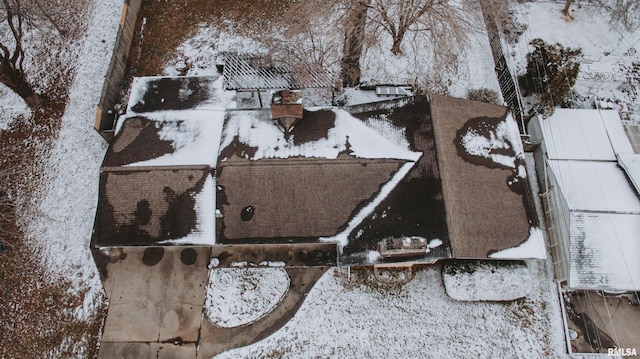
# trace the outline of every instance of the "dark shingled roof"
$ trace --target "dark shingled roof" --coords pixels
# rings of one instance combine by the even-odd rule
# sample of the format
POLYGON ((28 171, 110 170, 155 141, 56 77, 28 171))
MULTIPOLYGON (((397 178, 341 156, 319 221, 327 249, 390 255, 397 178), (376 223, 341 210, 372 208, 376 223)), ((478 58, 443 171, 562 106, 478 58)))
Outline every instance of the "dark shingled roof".
POLYGON ((388 127, 390 131, 403 130, 411 150, 422 152, 422 156, 405 177, 400 181, 389 195, 350 235, 350 242, 344 249, 345 256, 341 258, 341 262, 359 263, 362 251, 375 250, 383 238, 402 238, 414 236, 431 241, 436 239, 441 241, 440 245, 411 258, 429 261, 451 257, 451 253, 446 224, 440 171, 438 167, 429 103, 424 96, 408 99, 387 101, 348 108, 356 117, 366 121, 376 121, 387 122, 392 125, 388 127))
MULTIPOLYGON (((95 245, 100 246, 137 245, 153 245, 163 241, 180 239, 188 235, 200 234, 197 225, 199 213, 214 215, 212 211, 202 211, 197 205, 195 197, 201 192, 207 178, 211 178, 211 168, 204 167, 187 169, 160 167, 149 170, 126 170, 126 168, 114 169, 101 172, 98 204, 95 227, 95 245)), ((210 238, 211 245, 214 239, 210 238)), ((216 199, 211 198, 211 203, 216 199)))
POLYGON ((316 239, 337 234, 340 228, 344 226, 355 210, 370 200, 379 189, 405 161, 384 159, 378 160, 359 159, 346 155, 341 158, 332 160, 313 158, 265 159, 253 161, 235 156, 218 165, 218 208, 223 212, 224 230, 217 242, 231 243, 235 240, 262 240, 266 242, 283 240, 287 238, 303 238, 316 239), (242 218, 243 210, 250 207, 254 210, 251 218, 242 218))
POLYGON ((182 110, 198 108, 216 104, 219 100, 215 93, 214 83, 219 76, 199 76, 197 77, 139 77, 134 79, 134 84, 129 104, 128 112, 143 113, 172 110, 182 110), (141 91, 136 94, 135 91, 141 91))
POLYGON ((171 141, 161 139, 159 133, 162 128, 162 122, 154 121, 142 116, 136 116, 125 119, 119 132, 114 138, 105 155, 102 165, 107 167, 128 165, 139 162, 157 158, 175 151, 171 141))
POLYGON ((530 205, 523 192, 517 194, 508 187, 507 180, 512 174, 511 170, 474 164, 472 158, 465 158, 465 154, 460 153, 456 143, 459 142, 458 131, 474 118, 482 118, 500 120, 507 116, 507 107, 436 95, 431 94, 430 99, 438 159, 442 182, 449 237, 454 258, 486 258, 493 252, 517 246, 529 237, 529 215, 530 205))
MULTIPOLYGON (((225 244, 319 241, 320 237, 336 236, 346 229, 351 230, 340 263, 362 264, 368 261, 368 250, 376 250, 382 241, 393 244, 409 237, 420 247, 412 259, 427 260, 450 258, 486 258, 493 252, 517 246, 528 238, 530 225, 535 223, 523 181, 508 187, 507 181, 513 178, 514 170, 479 156, 472 156, 460 148, 460 135, 470 130, 491 131, 507 116, 506 107, 434 95, 429 98, 418 97, 345 108, 355 119, 338 110, 303 111, 304 118, 282 139, 251 131, 274 125, 269 110, 227 111, 223 127, 202 132, 185 132, 180 123, 194 119, 185 111, 187 118, 154 120, 151 114, 129 118, 107 152, 100 177, 100 189, 94 239, 96 246, 156 245, 160 242, 201 235, 198 215, 203 212, 212 217, 216 207, 222 216, 216 220, 217 242, 225 244), (122 167, 173 153, 177 144, 160 139, 159 131, 175 131, 193 140, 197 138, 217 141, 221 130, 223 137, 218 162, 199 166, 195 163, 180 166, 184 159, 166 166, 122 167), (385 198, 352 230, 348 223, 379 195, 382 189, 409 160, 416 162, 385 198), (368 158, 356 157, 355 145, 365 125, 377 132, 366 143, 380 151, 368 158), (196 199, 213 180, 216 165, 216 193, 212 193, 208 209, 199 208, 196 199), (419 157, 383 158, 394 144, 412 154, 422 153, 419 157), (290 156, 274 141, 285 141, 288 146, 300 146, 290 156), (330 146, 331 157, 312 151, 313 146, 330 146), (344 128, 344 118, 357 126, 344 128), (236 128, 239 122, 250 136, 236 128), (338 127, 345 138, 334 136, 338 127), (360 131, 346 130, 360 126, 360 131), (260 141, 246 140, 258 136, 260 141)), ((138 111, 184 108, 210 100, 205 89, 215 79, 201 80, 150 80, 141 102, 138 111), (171 104, 153 100, 167 87, 171 92, 171 104), (192 96, 180 99, 180 89, 187 89, 192 96), (190 92, 202 89, 202 97, 190 92)), ((508 149, 494 149, 505 155, 508 149)))

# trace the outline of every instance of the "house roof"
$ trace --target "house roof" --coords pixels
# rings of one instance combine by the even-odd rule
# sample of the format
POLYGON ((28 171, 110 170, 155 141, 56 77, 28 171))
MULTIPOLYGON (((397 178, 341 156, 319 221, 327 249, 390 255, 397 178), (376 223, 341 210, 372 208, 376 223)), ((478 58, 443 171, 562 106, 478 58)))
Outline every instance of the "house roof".
POLYGON ((275 241, 293 238, 314 238, 335 236, 360 209, 366 205, 403 164, 417 160, 422 154, 391 141, 344 111, 335 109, 304 112, 304 118, 287 134, 273 123, 268 110, 230 111, 225 121, 218 167, 218 190, 224 192, 224 196, 220 196, 219 206, 224 216, 224 240, 275 241), (241 218, 242 210, 252 207, 252 219, 241 218))
POLYGON ((527 258, 538 256, 530 248, 533 221, 525 191, 526 174, 517 126, 504 107, 436 96, 387 101, 342 109, 304 110, 302 119, 289 131, 283 131, 273 120, 269 109, 251 110, 223 110, 232 100, 228 93, 222 90, 222 79, 216 77, 207 79, 174 79, 158 78, 138 80, 131 98, 128 115, 119 123, 116 136, 105 157, 102 169, 96 231, 97 245, 127 245, 169 243, 263 243, 313 240, 340 243, 346 261, 353 264, 377 261, 378 246, 383 242, 389 253, 409 246, 421 259, 506 257, 527 258), (221 219, 213 226, 216 208, 221 219), (215 226, 219 237, 212 233, 215 226))
POLYGON ((100 190, 96 217, 94 243, 98 246, 177 244, 215 244, 215 190, 213 175, 218 153, 225 109, 232 100, 233 95, 222 90, 222 76, 209 77, 147 77, 134 79, 127 113, 118 122, 116 134, 103 160, 100 177, 100 190))
POLYGON ((569 286, 574 289, 610 290, 615 291, 625 290, 636 291, 640 290, 640 263, 638 256, 640 249, 640 214, 629 214, 594 212, 573 211, 569 213, 571 217, 570 252, 570 271, 568 281, 569 286))
POLYGON ((146 77, 134 78, 126 114, 119 118, 116 128, 116 134, 102 164, 106 167, 123 166, 164 166, 177 165, 181 166, 204 165, 214 167, 216 163, 220 136, 226 108, 231 101, 233 94, 225 92, 222 88, 222 76, 205 76, 203 77, 146 77))
POLYGON ((436 95, 430 95, 431 107, 438 161, 441 175, 449 237, 452 249, 452 256, 456 258, 485 258, 495 253, 524 244, 529 240, 536 241, 535 252, 515 253, 522 258, 544 258, 544 246, 539 235, 530 236, 534 218, 530 203, 525 192, 526 170, 521 162, 523 154, 516 123, 508 114, 506 107, 436 95), (506 183, 511 179, 517 182, 511 188, 506 183))
MULTIPOLYGON (((348 243, 343 249, 341 263, 360 263, 372 260, 361 255, 372 250, 380 251, 383 257, 390 253, 400 254, 414 260, 431 262, 438 259, 451 258, 451 249, 447 229, 442 190, 442 181, 435 149, 434 131, 427 97, 411 97, 348 107, 349 112, 359 119, 368 127, 374 130, 392 142, 423 154, 416 162, 405 164, 381 190, 379 196, 368 204, 373 209, 359 221, 352 224, 343 233, 352 228, 347 234, 348 243), (415 247, 419 247, 423 252, 418 255, 415 247)), ((369 256, 375 256, 378 252, 368 252, 369 256)))
POLYGON ((224 113, 219 111, 197 110, 187 110, 185 111, 163 111, 131 116, 122 121, 119 130, 107 152, 103 161, 103 166, 111 167, 116 166, 165 166, 178 165, 183 166, 202 165, 215 166, 219 147, 219 139, 221 135, 224 113))
POLYGON ((551 159, 610 161, 616 161, 616 153, 634 153, 625 134, 617 111, 613 110, 565 109, 556 109, 551 117, 540 119, 547 155, 551 159))
POLYGON ((302 239, 307 238, 316 239, 336 235, 358 208, 370 200, 384 183, 388 181, 405 161, 401 160, 383 159, 370 160, 344 156, 343 158, 330 160, 317 158, 309 159, 263 159, 255 161, 238 158, 220 164, 217 182, 219 190, 223 191, 225 203, 219 206, 224 216, 224 239, 231 243, 235 240, 260 240, 264 242, 277 241, 294 238, 302 239), (242 218, 243 210, 252 207, 252 219, 242 218))
POLYGON ((624 173, 618 166, 616 162, 584 161, 548 160, 549 165, 555 176, 570 210, 575 210, 617 213, 631 213, 640 215, 640 201, 624 173))
POLYGON ((618 165, 622 168, 633 185, 636 191, 636 193, 640 194, 640 154, 617 154, 618 161, 618 165))
POLYGON ((242 150, 241 156, 251 160, 257 160, 265 158, 291 158, 295 157, 336 159, 342 153, 346 151, 348 155, 358 158, 388 158, 415 161, 421 156, 420 152, 412 151, 405 146, 394 143, 347 112, 339 109, 325 109, 314 111, 304 111, 304 116, 291 131, 289 137, 272 121, 269 109, 256 110, 229 111, 225 120, 220 149, 220 162, 227 161, 228 151, 237 154, 242 150))
POLYGON ((191 109, 210 110, 224 110, 225 96, 223 86, 223 77, 217 76, 179 77, 137 77, 133 79, 126 114, 136 114, 160 111, 174 111, 191 109))
POLYGON ((189 168, 161 167, 150 169, 137 169, 117 168, 101 172, 100 177, 100 186, 95 227, 95 245, 100 246, 181 244, 215 244, 214 218, 215 214, 215 198, 214 183, 211 169, 205 166, 189 168))

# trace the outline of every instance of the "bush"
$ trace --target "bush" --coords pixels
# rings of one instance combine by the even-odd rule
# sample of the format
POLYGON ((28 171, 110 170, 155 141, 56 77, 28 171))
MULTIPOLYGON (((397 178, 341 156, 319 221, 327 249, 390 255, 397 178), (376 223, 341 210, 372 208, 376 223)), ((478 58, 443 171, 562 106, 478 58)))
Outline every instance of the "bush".
POLYGON ((472 89, 467 92, 467 99, 474 101, 484 102, 494 104, 500 105, 500 99, 497 92, 493 90, 486 88, 482 88, 478 89, 472 89))
POLYGON ((540 94, 542 97, 542 102, 545 107, 554 107, 563 102, 565 97, 569 92, 575 83, 579 70, 580 65, 577 61, 582 55, 582 50, 567 48, 558 43, 554 45, 546 44, 542 39, 534 39, 529 43, 534 46, 534 50, 527 55, 527 70, 525 75, 519 78, 520 84, 525 91, 525 96, 531 93, 540 94))

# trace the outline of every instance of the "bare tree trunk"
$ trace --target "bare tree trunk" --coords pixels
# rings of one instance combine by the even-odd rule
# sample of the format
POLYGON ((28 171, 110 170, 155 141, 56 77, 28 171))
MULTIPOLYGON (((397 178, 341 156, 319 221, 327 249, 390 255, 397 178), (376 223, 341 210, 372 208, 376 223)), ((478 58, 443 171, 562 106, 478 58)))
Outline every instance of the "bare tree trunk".
POLYGON ((22 4, 20 0, 2 0, 0 10, 0 16, 3 16, 2 23, 3 29, 10 33, 13 41, 12 50, 9 49, 9 44, 2 42, 7 40, 6 38, 0 39, 0 81, 25 100, 26 103, 32 108, 37 108, 41 105, 43 98, 35 92, 33 85, 27 81, 22 65, 24 59, 23 38, 23 29, 24 17, 28 18, 23 12, 22 4))
POLYGON ((393 44, 391 50, 391 52, 395 55, 400 55, 402 54, 401 45, 405 35, 406 31, 405 30, 407 29, 399 29, 399 31, 393 39, 393 44))
POLYGON ((365 35, 364 33, 367 16, 367 11, 370 0, 358 1, 350 11, 346 26, 345 37, 343 48, 343 55, 341 69, 342 74, 343 86, 348 87, 357 86, 360 82, 361 71, 360 66, 360 59, 362 52, 365 35))
POLYGON ((42 104, 44 98, 35 92, 33 86, 25 79, 24 74, 15 67, 10 61, 5 60, 0 62, 0 82, 7 86, 14 92, 24 99, 28 106, 33 109, 39 108, 42 104))
POLYGON ((569 11, 571 3, 572 5, 573 0, 566 0, 565 6, 564 7, 562 11, 562 12, 565 16, 569 16, 569 11))

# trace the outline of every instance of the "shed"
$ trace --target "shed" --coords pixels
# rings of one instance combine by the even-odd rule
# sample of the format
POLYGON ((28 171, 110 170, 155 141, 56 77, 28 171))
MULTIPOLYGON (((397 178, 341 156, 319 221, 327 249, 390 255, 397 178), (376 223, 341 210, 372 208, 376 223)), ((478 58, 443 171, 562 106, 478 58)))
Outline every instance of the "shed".
POLYGON ((532 119, 529 125, 530 134, 542 143, 534 154, 538 173, 542 183, 541 190, 557 280, 566 283, 570 289, 625 291, 636 291, 640 289, 640 199, 632 183, 637 183, 638 155, 634 153, 617 112, 612 110, 587 110, 557 109, 553 115, 547 118, 539 117, 532 119))

